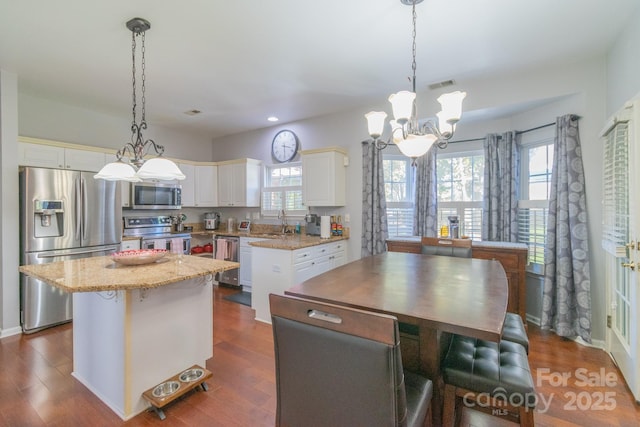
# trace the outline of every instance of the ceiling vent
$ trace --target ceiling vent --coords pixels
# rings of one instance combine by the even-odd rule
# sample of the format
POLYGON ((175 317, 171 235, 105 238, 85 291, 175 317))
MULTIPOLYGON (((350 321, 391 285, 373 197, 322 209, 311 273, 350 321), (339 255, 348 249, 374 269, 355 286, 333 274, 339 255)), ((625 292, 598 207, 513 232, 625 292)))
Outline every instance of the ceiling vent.
POLYGON ((455 85, 455 81, 453 80, 446 80, 437 83, 433 83, 428 86, 430 90, 432 90, 446 87, 455 85))

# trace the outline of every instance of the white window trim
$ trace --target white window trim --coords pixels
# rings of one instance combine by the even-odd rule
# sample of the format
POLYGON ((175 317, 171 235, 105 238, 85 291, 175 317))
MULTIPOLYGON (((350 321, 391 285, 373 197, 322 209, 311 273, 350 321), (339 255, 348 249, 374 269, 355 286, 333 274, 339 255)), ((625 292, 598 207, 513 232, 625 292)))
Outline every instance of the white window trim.
MULTIPOLYGON (((537 136, 533 134, 529 135, 525 134, 520 142, 521 158, 520 182, 521 198, 518 202, 518 209, 548 209, 549 199, 530 200, 528 192, 529 162, 529 149, 554 144, 553 127, 548 129, 542 130, 547 134, 543 136, 538 133, 537 136)), ((538 275, 544 275, 545 271, 544 264, 534 263, 527 261, 526 271, 538 275)))
MULTIPOLYGON (((295 167, 297 166, 302 167, 302 162, 289 162, 289 163, 265 165, 264 169, 263 186, 261 190, 261 215, 264 217, 278 218, 280 214, 281 210, 265 209, 262 203, 264 192, 278 192, 282 193, 283 201, 286 191, 298 191, 302 192, 302 185, 296 186, 277 186, 273 187, 265 185, 269 180, 270 173, 272 169, 295 167)), ((290 210, 285 208, 285 216, 292 218, 304 218, 309 210, 308 206, 300 210, 290 210)))

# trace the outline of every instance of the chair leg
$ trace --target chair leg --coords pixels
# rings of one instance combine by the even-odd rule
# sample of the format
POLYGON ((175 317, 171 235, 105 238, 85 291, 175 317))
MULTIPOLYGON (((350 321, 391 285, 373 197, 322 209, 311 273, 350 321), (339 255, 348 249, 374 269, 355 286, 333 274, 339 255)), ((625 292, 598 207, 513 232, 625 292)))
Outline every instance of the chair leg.
POLYGON ((522 405, 519 409, 519 419, 521 427, 534 427, 534 414, 535 408, 528 408, 522 405))
POLYGON ((456 392, 456 387, 452 385, 445 384, 444 396, 443 415, 443 427, 454 427, 456 422, 456 406, 457 401, 456 392))

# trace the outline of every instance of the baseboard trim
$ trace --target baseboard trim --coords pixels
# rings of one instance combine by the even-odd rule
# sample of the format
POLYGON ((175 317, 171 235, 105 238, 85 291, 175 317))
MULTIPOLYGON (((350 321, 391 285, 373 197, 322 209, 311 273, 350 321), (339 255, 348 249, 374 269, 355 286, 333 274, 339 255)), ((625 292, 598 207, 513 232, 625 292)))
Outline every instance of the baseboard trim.
POLYGON ((22 333, 22 329, 19 325, 18 327, 16 327, 5 329, 0 330, 0 339, 15 335, 21 334, 22 333))
MULTIPOLYGON (((605 340, 592 340, 592 343, 588 343, 579 337, 570 338, 577 343, 587 347, 597 348, 605 351, 605 340)), ((532 323, 539 327, 541 323, 541 319, 537 317, 527 314, 526 317, 527 322, 532 323)))

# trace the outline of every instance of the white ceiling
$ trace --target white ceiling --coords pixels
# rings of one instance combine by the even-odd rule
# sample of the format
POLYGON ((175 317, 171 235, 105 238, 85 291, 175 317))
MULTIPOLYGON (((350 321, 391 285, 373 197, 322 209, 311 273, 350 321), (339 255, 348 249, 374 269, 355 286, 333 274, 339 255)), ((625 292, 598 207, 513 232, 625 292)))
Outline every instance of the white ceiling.
MULTIPOLYGON (((385 98, 392 92, 410 88, 407 78, 411 73, 411 8, 396 0, 323 0, 314 2, 301 0, 116 0, 102 1, 72 0, 0 0, 0 68, 18 74, 21 92, 130 119, 131 111, 131 34, 124 24, 133 16, 148 19, 152 28, 146 33, 147 89, 147 122, 217 137, 270 126, 265 117, 276 114, 283 123, 362 106, 385 98), (183 112, 195 108, 203 113, 192 117, 183 112)), ((417 79, 419 92, 432 83, 454 78, 461 88, 466 80, 494 73, 513 72, 546 64, 570 63, 604 53, 640 3, 636 0, 426 0, 418 5, 417 79)))

